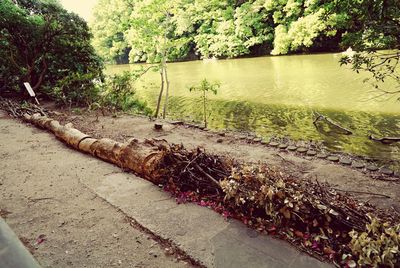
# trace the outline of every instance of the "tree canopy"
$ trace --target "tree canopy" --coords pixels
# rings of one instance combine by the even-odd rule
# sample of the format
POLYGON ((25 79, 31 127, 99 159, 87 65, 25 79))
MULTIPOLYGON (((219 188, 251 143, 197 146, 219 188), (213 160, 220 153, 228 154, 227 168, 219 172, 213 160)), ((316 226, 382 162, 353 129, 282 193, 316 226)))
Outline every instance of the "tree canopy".
POLYGON ((64 10, 57 0, 1 0, 0 5, 0 93, 7 91, 18 92, 22 87, 22 82, 29 82, 37 92, 50 96, 57 94, 65 98, 79 102, 84 100, 95 79, 101 78, 103 65, 101 60, 96 54, 90 42, 91 34, 86 22, 77 15, 64 10), (79 83, 74 84, 79 79, 79 83))
POLYGON ((388 48, 393 47, 399 35, 399 2, 395 0, 283 0, 211 0, 207 1, 171 0, 100 0, 95 9, 95 20, 92 26, 94 34, 94 44, 99 53, 109 61, 118 62, 123 60, 131 62, 144 61, 152 62, 161 60, 156 55, 160 42, 149 42, 148 36, 153 34, 160 35, 153 30, 162 31, 170 42, 168 60, 177 60, 197 57, 202 58, 216 57, 221 58, 229 58, 250 55, 261 55, 270 54, 277 55, 302 52, 332 51, 354 46, 368 45, 375 48, 388 48), (148 27, 150 22, 157 27, 148 27), (385 30, 378 28, 384 24, 385 30))

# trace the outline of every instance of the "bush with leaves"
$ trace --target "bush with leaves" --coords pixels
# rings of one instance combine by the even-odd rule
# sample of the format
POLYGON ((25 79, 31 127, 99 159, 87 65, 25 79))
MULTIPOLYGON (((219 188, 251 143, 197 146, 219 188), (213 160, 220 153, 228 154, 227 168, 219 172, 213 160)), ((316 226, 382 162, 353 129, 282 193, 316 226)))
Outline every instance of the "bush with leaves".
POLYGON ((92 72, 84 74, 77 72, 76 73, 72 73, 61 79, 57 81, 57 83, 55 87, 48 86, 44 87, 44 92, 54 99, 59 103, 69 106, 90 106, 94 102, 96 102, 99 96, 99 89, 98 84, 102 82, 98 79, 98 75, 96 72, 92 72))
POLYGON ((67 12, 57 0, 0 0, 0 95, 6 90, 20 96, 28 96, 21 83, 29 82, 36 93, 58 99, 62 102, 81 104, 86 103, 92 95, 96 80, 102 79, 103 64, 91 45, 91 34, 86 22, 76 14, 67 12), (52 92, 54 87, 57 92, 52 92))
POLYGON ((108 77, 106 77, 103 89, 103 91, 100 96, 99 105, 110 109, 113 111, 119 111, 117 110, 138 112, 146 114, 151 114, 151 110, 146 103, 139 100, 136 96, 136 92, 134 86, 134 82, 142 75, 142 70, 131 72, 124 72, 121 74, 112 75, 108 77))

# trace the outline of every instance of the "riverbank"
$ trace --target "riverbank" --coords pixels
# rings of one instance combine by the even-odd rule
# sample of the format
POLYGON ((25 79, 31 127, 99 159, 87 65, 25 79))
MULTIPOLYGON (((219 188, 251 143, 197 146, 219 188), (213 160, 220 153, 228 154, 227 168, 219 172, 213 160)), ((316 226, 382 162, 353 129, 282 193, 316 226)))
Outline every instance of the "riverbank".
POLYGON ((380 208, 388 209, 400 212, 400 181, 399 174, 378 165, 373 162, 364 162, 359 157, 341 154, 330 154, 326 151, 322 151, 313 143, 303 143, 299 146, 275 140, 268 142, 254 136, 236 132, 219 132, 213 131, 179 121, 166 121, 158 120, 163 126, 161 130, 154 130, 155 122, 146 117, 121 114, 117 115, 101 116, 94 112, 81 114, 71 113, 63 113, 59 111, 56 115, 52 116, 63 124, 72 123, 74 127, 95 138, 109 138, 121 142, 126 142, 134 137, 140 140, 156 138, 165 140, 171 144, 183 144, 185 148, 192 149, 199 147, 203 148, 209 153, 232 157, 238 160, 255 163, 261 162, 280 167, 285 172, 300 179, 309 179, 321 182, 327 182, 339 190, 354 195, 359 201, 368 201, 380 208))
MULTIPOLYGON (((295 140, 318 141, 331 151, 344 152, 382 160, 386 165, 393 161, 400 161, 400 144, 383 145, 368 139, 370 133, 377 137, 390 136, 398 136, 400 128, 400 106, 394 97, 384 96, 378 97, 379 91, 369 84, 362 81, 369 76, 364 73, 357 74, 348 67, 339 65, 340 54, 318 54, 275 57, 266 57, 217 61, 198 61, 169 64, 168 69, 170 84, 168 116, 177 120, 202 122, 203 106, 199 105, 200 95, 189 91, 188 87, 196 85, 205 78, 210 82, 218 81, 221 85, 217 95, 209 94, 208 99, 209 127, 214 129, 250 132, 267 140, 275 136, 281 138, 289 137, 295 140), (327 126, 319 130, 312 124, 315 119, 314 112, 320 113, 352 131, 353 135, 342 135, 327 126)), ((148 104, 149 108, 155 110, 160 87, 160 79, 158 73, 148 71, 135 85, 136 97, 148 104)), ((113 74, 134 70, 139 65, 129 65, 107 66, 106 73, 113 74)), ((389 88, 393 85, 389 81, 384 84, 389 88)))

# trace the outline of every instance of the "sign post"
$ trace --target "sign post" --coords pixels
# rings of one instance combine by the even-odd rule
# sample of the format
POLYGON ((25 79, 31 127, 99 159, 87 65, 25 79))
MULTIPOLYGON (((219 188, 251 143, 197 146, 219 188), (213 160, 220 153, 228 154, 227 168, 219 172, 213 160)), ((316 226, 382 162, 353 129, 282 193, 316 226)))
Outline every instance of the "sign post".
POLYGON ((31 86, 28 82, 25 82, 24 85, 30 96, 34 98, 37 104, 40 106, 40 104, 36 96, 36 95, 31 86))

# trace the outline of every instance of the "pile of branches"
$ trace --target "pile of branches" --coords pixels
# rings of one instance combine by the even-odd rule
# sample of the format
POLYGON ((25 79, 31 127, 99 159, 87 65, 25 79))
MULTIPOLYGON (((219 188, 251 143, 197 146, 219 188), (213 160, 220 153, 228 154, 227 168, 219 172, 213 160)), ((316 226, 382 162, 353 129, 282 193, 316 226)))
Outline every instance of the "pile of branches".
POLYGON ((219 182, 230 175, 231 164, 225 159, 215 155, 211 155, 199 148, 192 150, 185 149, 183 145, 172 145, 165 149, 163 160, 159 165, 159 169, 163 172, 163 177, 166 179, 165 183, 179 191, 179 192, 194 191, 203 195, 208 195, 213 194, 223 196, 223 192, 219 182))
MULTIPOLYGON (((289 241, 299 246, 304 250, 314 255, 316 254, 334 261, 342 266, 351 266, 354 261, 359 259, 350 244, 352 240, 351 232, 369 234, 368 225, 372 219, 382 221, 388 226, 398 226, 398 217, 393 217, 383 211, 378 210, 370 204, 358 202, 349 196, 343 195, 332 189, 329 185, 291 177, 265 164, 233 166, 231 175, 220 183, 225 194, 224 205, 237 213, 240 219, 257 230, 278 232, 282 236, 289 241)), ((394 258, 400 264, 400 256, 397 251, 394 258)), ((385 253, 376 248, 377 255, 385 253)), ((383 261, 379 264, 389 264, 383 261)))
MULTIPOLYGON (((298 246, 305 251, 315 256, 331 259, 341 266, 355 266, 355 261, 362 260, 359 264, 368 264, 368 258, 361 257, 362 253, 354 248, 354 233, 368 235, 371 221, 382 221, 388 226, 396 226, 397 218, 377 209, 368 203, 360 203, 349 196, 339 193, 329 185, 291 177, 277 169, 264 164, 244 164, 215 155, 211 155, 200 149, 188 150, 181 145, 164 146, 164 158, 159 164, 159 168, 163 173, 163 183, 166 190, 174 194, 180 202, 184 199, 213 209, 224 215, 240 220, 249 226, 261 232, 268 232, 279 236, 298 246)), ((399 254, 392 253, 392 259, 387 262, 380 257, 380 264, 400 263, 399 254)), ((385 253, 375 249, 376 255, 380 256, 385 253)), ((383 230, 379 237, 385 234, 383 230)), ((394 252, 394 247, 388 247, 394 252)))
POLYGON ((38 113, 42 115, 46 115, 46 111, 44 109, 37 105, 32 103, 26 102, 22 104, 18 102, 14 101, 10 99, 4 98, 0 96, 0 109, 7 111, 9 115, 15 118, 22 118, 24 114, 28 114, 32 115, 33 114, 38 113))
MULTIPOLYGON (((211 155, 200 149, 188 150, 181 145, 174 145, 164 148, 165 152, 159 167, 163 174, 163 183, 166 190, 174 194, 179 202, 186 201, 196 202, 200 205, 209 207, 226 216, 240 220, 250 227, 262 232, 273 234, 285 239, 312 255, 333 261, 343 267, 353 267, 358 260, 360 265, 366 265, 377 264, 391 266, 396 263, 400 264, 400 256, 395 246, 396 230, 400 230, 397 217, 378 209, 367 203, 360 203, 351 197, 338 192, 327 184, 294 178, 267 164, 244 164, 215 155, 211 155), (365 253, 359 250, 359 242, 355 241, 355 234, 361 234, 356 238, 369 236, 381 239, 387 234, 383 228, 380 233, 371 233, 370 224, 375 221, 380 222, 392 230, 391 236, 384 240, 388 245, 385 249, 392 253, 390 260, 385 256, 384 250, 376 248, 371 251, 375 254, 375 264, 372 259, 372 252, 365 253)), ((400 232, 396 232, 400 242, 400 232)))

